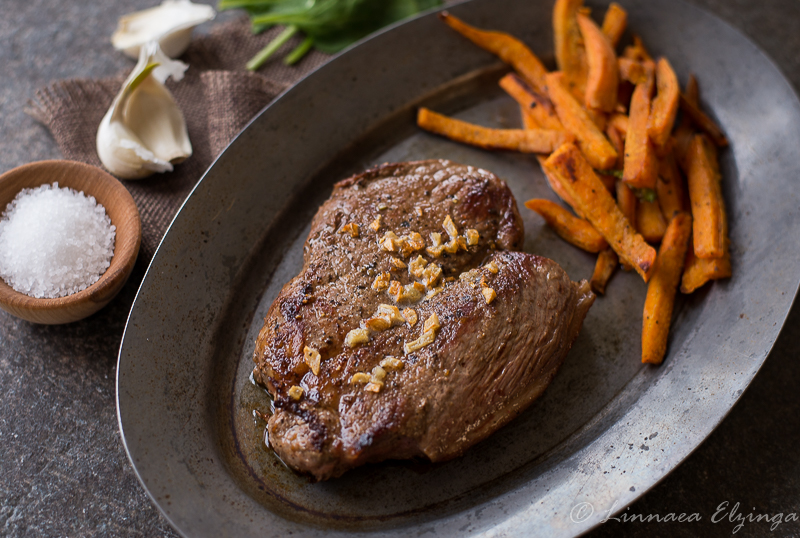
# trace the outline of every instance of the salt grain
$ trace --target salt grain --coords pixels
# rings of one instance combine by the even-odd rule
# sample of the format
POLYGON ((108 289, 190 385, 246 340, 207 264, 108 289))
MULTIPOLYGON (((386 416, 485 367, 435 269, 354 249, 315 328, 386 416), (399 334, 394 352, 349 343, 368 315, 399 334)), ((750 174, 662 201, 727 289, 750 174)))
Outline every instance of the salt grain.
POLYGON ((0 277, 16 291, 37 298, 56 298, 76 293, 96 282, 109 266, 114 252, 115 230, 104 208, 92 197, 68 188, 61 188, 55 183, 32 189, 23 189, 8 206, 0 218, 0 277))

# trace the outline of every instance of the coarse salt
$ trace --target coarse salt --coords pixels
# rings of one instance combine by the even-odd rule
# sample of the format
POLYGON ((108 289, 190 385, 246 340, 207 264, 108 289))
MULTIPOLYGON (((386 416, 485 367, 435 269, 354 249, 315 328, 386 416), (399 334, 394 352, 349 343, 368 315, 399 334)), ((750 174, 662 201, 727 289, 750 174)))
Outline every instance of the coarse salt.
POLYGON ((23 189, 7 207, 0 218, 0 277, 16 291, 37 298, 57 298, 77 293, 96 282, 109 266, 114 252, 115 230, 104 208, 92 197, 68 188, 59 188, 57 182, 32 189, 23 189))

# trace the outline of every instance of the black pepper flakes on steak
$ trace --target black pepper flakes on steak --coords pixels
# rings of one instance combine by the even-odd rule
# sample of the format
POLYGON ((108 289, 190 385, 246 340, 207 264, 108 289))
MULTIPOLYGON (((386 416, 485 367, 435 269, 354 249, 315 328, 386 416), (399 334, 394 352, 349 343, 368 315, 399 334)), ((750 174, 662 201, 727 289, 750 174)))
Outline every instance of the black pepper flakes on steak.
POLYGON ((437 160, 382 165, 337 183, 329 200, 317 212, 305 245, 304 265, 299 275, 287 283, 271 307, 256 342, 254 378, 268 388, 275 400, 275 411, 268 423, 269 446, 291 467, 323 481, 367 462, 418 457, 441 461, 456 457, 515 417, 543 392, 554 376, 575 339, 594 297, 586 281, 574 283, 554 261, 520 252, 524 231, 513 195, 503 181, 487 171, 437 160), (418 319, 413 326, 402 322, 384 330, 370 332, 369 342, 349 348, 345 343, 347 334, 361 327, 381 304, 395 305, 388 292, 372 289, 377 275, 388 273, 403 286, 419 281, 406 270, 392 270, 392 257, 407 263, 421 255, 428 262, 440 265, 443 273, 430 297, 397 307, 414 309, 418 319), (389 231, 401 236, 417 231, 430 247, 432 233, 442 234, 442 242, 451 241, 442 224, 449 215, 462 236, 468 228, 479 233, 478 243, 436 257, 423 249, 405 257, 383 249, 379 241, 389 231), (404 348, 422 336, 425 324, 435 313, 440 324, 431 343, 404 354, 404 348), (382 380, 375 377, 376 367, 386 358, 402 361, 402 369, 386 369, 382 380), (320 354, 319 375, 315 375, 303 355, 306 349, 320 354), (359 226, 358 237, 338 231, 350 222, 359 226), (371 378, 370 384, 353 382, 359 373, 371 378), (379 217, 378 231, 369 227, 379 217))

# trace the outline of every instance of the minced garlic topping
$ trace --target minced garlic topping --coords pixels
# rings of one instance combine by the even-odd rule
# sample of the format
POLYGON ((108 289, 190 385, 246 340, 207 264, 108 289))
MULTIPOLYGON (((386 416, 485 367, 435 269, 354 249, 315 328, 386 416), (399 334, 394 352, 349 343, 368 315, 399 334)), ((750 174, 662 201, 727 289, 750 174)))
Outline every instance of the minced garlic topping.
POLYGON ((399 238, 393 231, 388 231, 378 241, 382 249, 391 252, 397 252, 403 257, 408 257, 414 252, 425 248, 425 242, 421 235, 417 232, 412 232, 399 238))
POLYGON ((438 316, 436 313, 433 313, 425 322, 423 326, 423 332, 436 331, 440 328, 440 324, 438 316))
POLYGON ((416 278, 422 278, 424 268, 427 264, 427 261, 421 256, 417 256, 417 258, 409 262, 409 266, 408 267, 410 275, 416 278))
POLYGON ((415 282, 404 286, 398 281, 392 281, 387 291, 387 292, 394 302, 398 303, 403 302, 415 302, 421 299, 425 290, 425 286, 419 282, 415 282))
POLYGON ((492 288, 488 287, 484 287, 481 291, 482 294, 485 299, 487 304, 491 304, 496 297, 496 293, 492 288))
POLYGON ((402 324, 405 320, 396 306, 385 304, 379 305, 375 315, 365 321, 366 328, 373 332, 378 332, 386 330, 392 327, 392 326, 402 324))
POLYGON ((379 291, 383 291, 389 288, 391 279, 391 274, 388 272, 383 272, 376 277, 372 285, 372 289, 379 291))
POLYGON ((339 234, 348 233, 354 238, 357 238, 359 235, 359 228, 358 224, 354 223, 349 223, 341 227, 338 232, 339 234))
POLYGON ((304 348, 304 361, 311 369, 314 375, 317 376, 319 375, 320 369, 321 356, 317 349, 306 346, 304 348))
POLYGON ((400 370, 404 367, 404 363, 399 359, 395 358, 396 357, 387 356, 380 362, 380 366, 385 370, 390 371, 396 371, 400 370))
POLYGON ((375 366, 372 370, 371 375, 371 382, 376 383, 380 383, 382 384, 386 376, 387 372, 383 367, 379 366, 375 366))
POLYGON ((364 390, 376 393, 379 393, 383 387, 385 378, 387 374, 386 370, 381 366, 375 366, 372 370, 371 374, 369 378, 369 383, 365 386, 364 390))
POLYGON ((402 369, 404 365, 402 361, 394 357, 386 356, 379 365, 375 366, 369 374, 360 372, 353 375, 350 382, 352 384, 360 384, 365 385, 364 390, 370 392, 379 393, 383 388, 388 371, 398 371, 402 369))
POLYGON ((370 381, 370 377, 367 373, 360 372, 353 375, 350 382, 352 384, 365 384, 370 381))
POLYGON ((458 237, 458 231, 456 226, 451 217, 448 215, 443 222, 442 226, 448 234, 452 240, 458 237))
POLYGON ((369 342, 369 331, 364 328, 352 329, 354 330, 349 331, 345 338, 345 343, 348 347, 352 348, 358 345, 363 344, 369 342))
POLYGON ((426 288, 431 289, 436 285, 442 275, 442 270, 440 266, 432 263, 425 268, 422 273, 422 277, 423 283, 426 288))
POLYGON ((390 321, 394 324, 401 324, 404 322, 404 318, 401 315, 399 310, 397 306, 386 304, 379 304, 376 315, 384 317, 390 321))
POLYGON ((443 250, 449 254, 453 254, 457 253, 459 249, 462 245, 463 240, 463 247, 466 248, 466 241, 461 237, 457 237, 452 239, 447 243, 443 246, 443 250))
POLYGON ((404 349, 405 354, 409 354, 415 352, 424 347, 431 344, 435 340, 436 334, 432 331, 428 331, 430 332, 425 332, 417 339, 413 341, 405 343, 404 349))
POLYGON ((475 269, 470 270, 459 274, 459 280, 464 281, 474 289, 477 285, 477 284, 483 276, 479 271, 475 269))
POLYGON ((394 252, 398 250, 397 242, 399 238, 394 232, 388 231, 378 241, 382 249, 390 252, 394 252))
POLYGON ((402 315, 407 323, 412 327, 416 324, 418 320, 418 316, 416 312, 411 308, 406 308, 402 311, 402 315))
POLYGON ((417 232, 411 232, 407 235, 405 235, 400 238, 401 242, 400 253, 403 257, 408 257, 414 252, 425 248, 425 242, 421 235, 417 232))
POLYGON ((444 290, 444 286, 440 284, 440 286, 430 289, 426 294, 424 298, 426 300, 428 300, 442 292, 444 290))
POLYGON ((304 392, 303 388, 299 386, 295 385, 289 389, 288 394, 291 399, 297 401, 303 396, 304 392))
POLYGON ((413 353, 434 342, 437 333, 440 328, 439 318, 434 312, 425 322, 423 326, 423 333, 418 339, 404 344, 404 350, 405 354, 413 353))
POLYGON ((380 332, 385 330, 391 328, 392 325, 390 321, 382 317, 373 317, 365 321, 366 328, 372 332, 380 332))
POLYGON ((442 253, 444 249, 442 242, 442 235, 437 232, 433 232, 430 234, 432 245, 426 248, 426 252, 430 255, 434 257, 439 257, 442 253))

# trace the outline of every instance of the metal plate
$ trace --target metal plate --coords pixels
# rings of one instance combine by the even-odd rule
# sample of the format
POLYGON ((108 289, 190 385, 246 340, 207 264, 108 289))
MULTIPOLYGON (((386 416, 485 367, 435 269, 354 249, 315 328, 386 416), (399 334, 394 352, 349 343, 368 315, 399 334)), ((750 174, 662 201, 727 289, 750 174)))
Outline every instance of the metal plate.
MULTIPOLYGON (((783 324, 800 282, 797 179, 800 175, 800 106, 789 85, 770 61, 739 33, 699 9, 673 1, 624 1, 630 23, 654 54, 666 54, 683 82, 691 71, 698 75, 704 107, 713 112, 732 142, 721 155, 725 198, 730 213, 734 278, 708 286, 677 304, 667 358, 660 368, 639 364, 641 315, 645 287, 636 275, 618 273, 592 309, 566 363, 545 395, 520 417, 455 461, 437 465, 395 462, 368 466, 326 483, 314 484, 290 472, 262 446, 263 425, 251 412, 269 406, 265 394, 248 382, 254 338, 269 304, 301 266, 302 246, 313 212, 329 194, 333 182, 376 162, 441 157, 491 170, 508 181, 518 200, 552 196, 532 156, 479 151, 422 133, 414 127, 414 108, 421 104, 487 125, 517 126, 517 106, 495 87, 502 70, 494 58, 454 34, 431 14, 393 28, 349 50, 296 85, 261 113, 212 166, 177 216, 151 264, 132 309, 120 351, 117 382, 118 416, 127 452, 145 489, 176 528, 187 536, 335 535, 357 531, 381 536, 436 535, 578 535, 635 500, 679 464, 726 415, 763 363, 783 324)), ((476 0, 450 8, 453 13, 478 26, 505 30, 520 37, 541 54, 551 50, 551 4, 512 0, 476 0)), ((527 251, 554 257, 574 279, 590 277, 594 259, 562 242, 532 213, 524 210, 527 251)))

